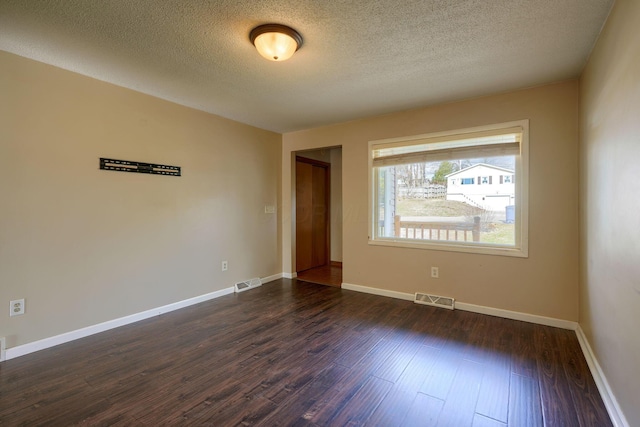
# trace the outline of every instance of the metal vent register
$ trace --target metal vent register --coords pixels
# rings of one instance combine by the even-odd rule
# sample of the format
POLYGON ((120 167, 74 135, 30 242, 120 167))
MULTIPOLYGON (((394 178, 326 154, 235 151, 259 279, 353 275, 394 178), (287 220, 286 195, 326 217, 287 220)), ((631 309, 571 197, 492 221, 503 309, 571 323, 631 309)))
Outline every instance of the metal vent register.
POLYGON ((245 281, 236 283, 234 287, 236 293, 241 292, 257 287, 261 286, 261 280, 258 278, 252 278, 252 279, 245 281))
POLYGON ((452 310, 454 309, 455 300, 453 298, 433 295, 422 293, 416 293, 415 296, 414 302, 418 304, 428 305, 437 307, 446 308, 452 310))

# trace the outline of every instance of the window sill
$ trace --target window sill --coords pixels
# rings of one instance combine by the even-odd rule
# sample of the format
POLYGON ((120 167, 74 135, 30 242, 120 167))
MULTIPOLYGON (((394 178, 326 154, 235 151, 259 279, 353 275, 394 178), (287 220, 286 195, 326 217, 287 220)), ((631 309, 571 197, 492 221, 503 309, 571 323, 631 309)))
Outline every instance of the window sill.
POLYGON ((380 238, 376 239, 369 239, 368 244, 375 246, 382 246, 417 249, 444 251, 469 253, 476 254, 513 257, 528 258, 528 251, 521 248, 511 247, 482 245, 454 244, 444 242, 440 243, 436 242, 426 242, 419 240, 403 239, 380 238))

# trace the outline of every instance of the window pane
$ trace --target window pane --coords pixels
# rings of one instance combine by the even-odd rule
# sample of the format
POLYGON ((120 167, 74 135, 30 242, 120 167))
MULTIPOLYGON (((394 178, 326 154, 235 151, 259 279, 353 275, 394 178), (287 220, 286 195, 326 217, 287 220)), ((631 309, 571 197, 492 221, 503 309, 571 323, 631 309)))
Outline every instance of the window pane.
POLYGON ((378 209, 376 237, 428 241, 457 242, 469 244, 494 245, 514 247, 516 243, 515 232, 515 179, 516 155, 507 155, 472 159, 456 159, 448 161, 433 161, 375 168, 376 177, 378 209))

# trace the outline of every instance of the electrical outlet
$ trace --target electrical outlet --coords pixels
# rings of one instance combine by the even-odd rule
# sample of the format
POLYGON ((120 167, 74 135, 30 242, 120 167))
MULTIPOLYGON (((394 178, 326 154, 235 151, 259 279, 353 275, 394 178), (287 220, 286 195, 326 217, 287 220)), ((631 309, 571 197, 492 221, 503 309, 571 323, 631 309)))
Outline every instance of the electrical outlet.
POLYGON ((25 300, 23 299, 18 299, 20 300, 16 300, 10 301, 10 316, 14 316, 21 315, 25 313, 25 300))
POLYGON ((222 261, 221 268, 222 271, 227 271, 228 269, 228 261, 222 261))
POLYGON ((434 278, 439 278, 439 268, 437 267, 431 267, 431 277, 434 278))
POLYGON ((265 205, 265 213, 270 214, 275 213, 275 206, 271 205, 265 205))

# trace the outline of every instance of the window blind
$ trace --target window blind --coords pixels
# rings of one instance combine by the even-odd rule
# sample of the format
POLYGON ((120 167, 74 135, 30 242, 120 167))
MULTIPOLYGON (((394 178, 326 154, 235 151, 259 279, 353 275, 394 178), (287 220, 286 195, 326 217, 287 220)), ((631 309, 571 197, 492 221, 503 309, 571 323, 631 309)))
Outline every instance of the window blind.
POLYGON ((382 142, 373 144, 371 152, 373 159, 373 166, 377 167, 458 159, 466 159, 520 154, 520 146, 522 139, 522 128, 518 126, 507 128, 437 137, 419 138, 412 140, 382 142))

